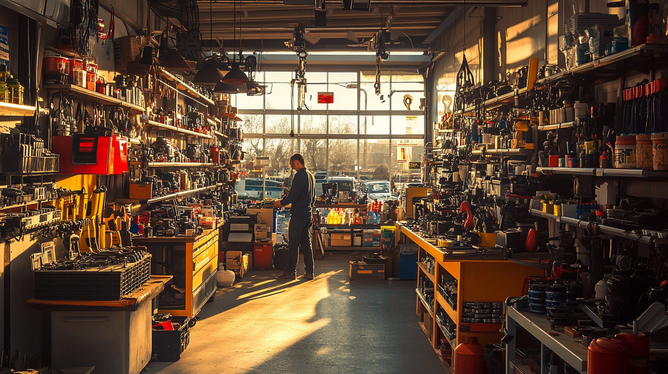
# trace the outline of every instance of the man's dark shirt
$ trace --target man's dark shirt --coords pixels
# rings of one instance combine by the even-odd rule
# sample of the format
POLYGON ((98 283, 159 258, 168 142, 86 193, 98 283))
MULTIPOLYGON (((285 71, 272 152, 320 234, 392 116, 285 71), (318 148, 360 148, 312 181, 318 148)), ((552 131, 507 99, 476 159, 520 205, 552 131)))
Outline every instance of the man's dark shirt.
POLYGON ((315 180, 312 174, 305 169, 307 168, 302 168, 294 175, 291 188, 288 195, 281 200, 281 205, 284 206, 291 204, 291 215, 310 216, 313 207, 315 203, 315 180))

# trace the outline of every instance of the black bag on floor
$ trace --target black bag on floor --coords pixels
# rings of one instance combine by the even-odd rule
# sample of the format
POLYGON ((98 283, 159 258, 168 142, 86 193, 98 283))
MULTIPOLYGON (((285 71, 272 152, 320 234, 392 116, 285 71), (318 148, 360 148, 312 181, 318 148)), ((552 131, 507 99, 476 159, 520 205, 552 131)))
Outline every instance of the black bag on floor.
POLYGON ((286 268, 289 261, 288 250, 288 246, 284 244, 276 244, 273 249, 273 261, 274 269, 283 270, 286 268))

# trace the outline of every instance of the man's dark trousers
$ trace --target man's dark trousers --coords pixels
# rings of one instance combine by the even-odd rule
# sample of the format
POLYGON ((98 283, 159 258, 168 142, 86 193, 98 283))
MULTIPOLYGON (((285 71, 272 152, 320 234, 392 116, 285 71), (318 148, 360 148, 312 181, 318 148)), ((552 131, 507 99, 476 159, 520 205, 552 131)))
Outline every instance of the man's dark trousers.
POLYGON ((313 253, 311 245, 311 231, 312 223, 310 214, 306 215, 299 214, 297 215, 291 215, 289 223, 289 241, 288 245, 289 253, 289 261, 285 271, 286 274, 295 274, 300 250, 304 255, 304 261, 307 273, 313 274, 314 270, 314 264, 313 253))

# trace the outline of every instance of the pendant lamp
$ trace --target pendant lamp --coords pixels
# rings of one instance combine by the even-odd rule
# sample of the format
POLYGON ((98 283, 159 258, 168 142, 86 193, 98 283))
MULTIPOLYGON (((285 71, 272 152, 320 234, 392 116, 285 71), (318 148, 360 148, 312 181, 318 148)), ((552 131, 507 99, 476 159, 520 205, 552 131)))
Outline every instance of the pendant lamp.
MULTIPOLYGON (((235 55, 232 65, 231 70, 223 77, 222 81, 229 84, 244 85, 248 82, 248 78, 245 73, 241 71, 239 64, 236 59, 236 50, 235 55)), ((234 1, 234 5, 234 36, 236 42, 236 0, 234 1)), ((239 42, 240 48, 239 55, 240 61, 241 59, 241 21, 240 17, 239 42)))
POLYGON ((238 86, 236 85, 230 84, 223 81, 219 81, 215 86, 213 90, 214 93, 232 94, 236 94, 240 92, 238 86))
MULTIPOLYGON (((196 67, 198 70, 194 77, 192 82, 197 85, 206 86, 215 86, 224 75, 220 70, 228 70, 227 64, 218 56, 212 55, 198 63, 196 67)), ((210 42, 213 42, 212 29, 212 0, 209 4, 210 32, 210 42)))

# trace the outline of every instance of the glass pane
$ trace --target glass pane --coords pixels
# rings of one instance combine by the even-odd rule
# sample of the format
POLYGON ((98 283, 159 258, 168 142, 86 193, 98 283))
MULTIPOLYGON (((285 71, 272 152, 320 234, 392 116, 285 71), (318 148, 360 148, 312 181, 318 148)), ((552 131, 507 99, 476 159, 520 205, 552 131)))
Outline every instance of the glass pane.
POLYGON ((389 95, 391 90, 390 83, 390 79, 389 75, 381 75, 380 79, 381 87, 381 95, 376 95, 374 86, 375 82, 375 74, 372 70, 371 72, 360 72, 360 79, 361 83, 360 88, 361 92, 360 97, 361 103, 361 110, 365 110, 365 106, 369 110, 389 110, 389 95), (365 91, 368 96, 365 101, 365 91))
MULTIPOLYGON (((290 134, 292 127, 291 120, 290 116, 286 115, 266 115, 266 133, 285 134, 290 134)), ((295 119, 295 134, 296 132, 296 117, 295 119)))
MULTIPOLYGON (((310 83, 310 80, 307 84, 307 92, 305 98, 305 102, 306 106, 310 109, 317 110, 327 110, 327 104, 318 104, 318 93, 322 93, 327 92, 327 84, 323 83, 310 83)), ((295 108, 296 108, 298 98, 296 96, 299 91, 295 90, 295 108)), ((304 111, 301 112, 304 113, 304 111)))
POLYGON ((421 169, 408 170, 409 162, 421 162, 424 150, 424 145, 423 140, 415 139, 404 139, 402 140, 392 140, 392 167, 391 171, 392 175, 392 181, 396 183, 416 182, 420 182, 421 178, 421 169))
POLYGON ((243 120, 242 124, 241 122, 242 128, 244 134, 262 134, 264 130, 263 127, 263 115, 238 115, 243 120))
POLYGON ((265 72, 265 82, 273 82, 272 95, 266 95, 266 109, 290 109, 291 107, 290 103, 292 88, 290 84, 293 72, 265 72))
POLYGON ((390 130, 389 121, 389 116, 362 116, 360 120, 360 134, 373 134, 388 135, 390 130))
POLYGON ((424 115, 415 116, 411 115, 409 116, 392 116, 392 134, 395 135, 420 134, 424 134, 424 115))
POLYGON ((243 142, 243 149, 246 153, 245 157, 245 161, 238 165, 236 169, 241 177, 247 177, 254 170, 256 157, 263 155, 263 139, 259 138, 245 138, 243 142))
MULTIPOLYGON (((329 73, 329 80, 328 91, 334 93, 334 103, 328 105, 328 110, 357 110, 357 73, 329 73)), ((361 93, 361 97, 364 98, 364 93, 361 93)))
POLYGON ((306 167, 312 172, 327 172, 326 162, 327 145, 325 139, 301 139, 300 144, 300 152, 305 159, 306 167))
POLYGON ((329 134, 357 134, 358 127, 357 120, 357 116, 329 116, 329 134))
POLYGON ((327 128, 327 116, 319 116, 301 115, 300 134, 326 134, 327 128))
POLYGON ((329 141, 329 165, 330 175, 338 175, 343 176, 356 177, 357 173, 357 150, 358 140, 351 140, 333 139, 329 141))
POLYGON ((392 83, 392 87, 391 106, 392 110, 419 110, 420 103, 420 99, 424 99, 423 85, 420 83, 392 83), (406 105, 409 103, 410 101, 410 105, 406 105))
POLYGON ((295 149, 292 148, 294 143, 293 139, 266 139, 264 156, 269 157, 269 166, 265 168, 265 172, 272 176, 281 177, 289 177, 291 173, 289 162, 290 157, 295 153, 295 149))
POLYGON ((360 180, 389 180, 390 157, 389 148, 389 140, 385 139, 375 140, 360 140, 360 157, 361 161, 360 180))

